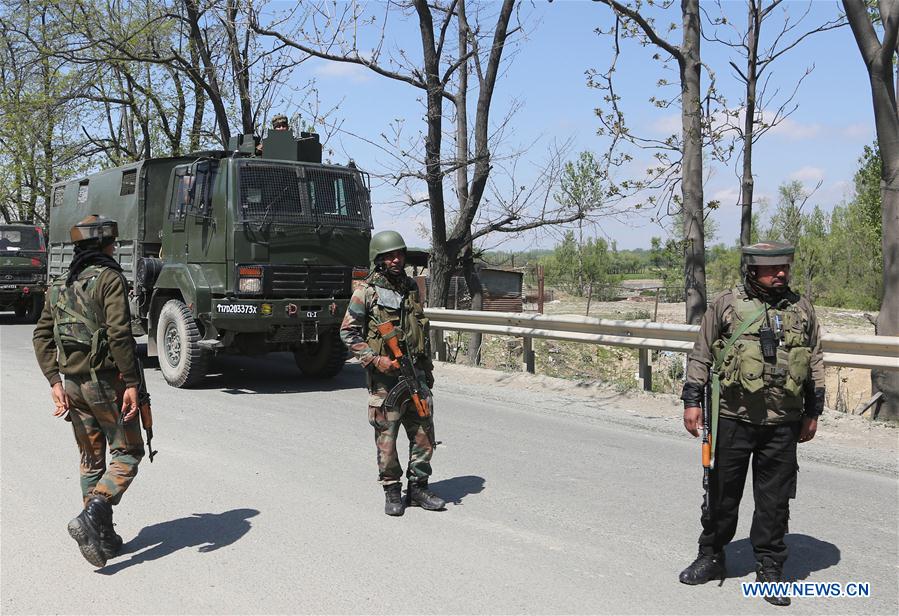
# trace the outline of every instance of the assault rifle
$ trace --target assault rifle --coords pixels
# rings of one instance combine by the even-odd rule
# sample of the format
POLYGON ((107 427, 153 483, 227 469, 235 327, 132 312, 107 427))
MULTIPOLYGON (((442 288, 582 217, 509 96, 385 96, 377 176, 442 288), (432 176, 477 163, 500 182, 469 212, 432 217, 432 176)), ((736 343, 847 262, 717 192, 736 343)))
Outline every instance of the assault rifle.
POLYGON ((401 343, 402 330, 397 329, 390 320, 376 325, 377 329, 388 348, 393 359, 399 364, 400 374, 399 382, 388 394, 386 404, 395 406, 401 396, 409 395, 419 416, 423 418, 430 416, 430 410, 427 398, 422 395, 418 371, 415 366, 412 358, 408 353, 404 353, 402 347, 406 345, 401 343))
POLYGON ((144 374, 143 365, 140 359, 136 358, 138 371, 140 382, 138 388, 138 403, 140 414, 141 423, 145 431, 149 461, 152 463, 154 457, 158 452, 152 449, 153 426, 152 414, 150 396, 147 389, 144 374))
POLYGON ((707 383, 704 388, 704 398, 702 406, 702 431, 701 452, 703 471, 703 476, 702 483, 704 492, 702 508, 702 516, 704 521, 711 521, 710 473, 713 464, 712 461, 713 441, 711 419, 712 412, 711 411, 712 403, 711 384, 707 383))

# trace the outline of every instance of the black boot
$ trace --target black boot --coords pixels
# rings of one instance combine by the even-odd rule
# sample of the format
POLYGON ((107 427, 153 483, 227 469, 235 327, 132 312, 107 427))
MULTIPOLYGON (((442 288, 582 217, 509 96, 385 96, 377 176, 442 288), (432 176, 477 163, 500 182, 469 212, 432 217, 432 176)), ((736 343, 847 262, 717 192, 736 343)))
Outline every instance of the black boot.
MULTIPOLYGON (((782 565, 772 560, 766 558, 761 562, 756 562, 756 582, 763 583, 784 583, 782 565)), ((789 606, 792 600, 787 596, 775 596, 767 595, 763 598, 768 602, 777 606, 789 606)))
POLYGON ((115 532, 114 528, 112 507, 110 506, 108 519, 103 521, 103 525, 100 530, 100 542, 102 550, 108 559, 114 558, 119 552, 123 544, 122 538, 115 532))
POLYGON ((726 575, 726 571, 725 556, 723 551, 711 554, 707 554, 700 551, 698 557, 685 569, 680 574, 679 579, 681 583, 692 585, 702 584, 715 579, 720 579, 722 584, 726 575))
POLYGON ((385 498, 385 514, 392 516, 402 516, 404 512, 405 506, 402 496, 402 487, 400 483, 395 483, 384 486, 385 498))
POLYGON ((424 509, 433 511, 445 509, 445 501, 429 490, 427 480, 423 481, 409 482, 407 490, 407 494, 410 506, 419 506, 424 509))
POLYGON ((109 519, 111 524, 111 507, 103 497, 93 496, 88 501, 83 511, 68 524, 68 532, 78 544, 83 557, 91 564, 97 567, 105 566, 107 559, 101 540, 104 535, 105 527, 105 520, 109 519))

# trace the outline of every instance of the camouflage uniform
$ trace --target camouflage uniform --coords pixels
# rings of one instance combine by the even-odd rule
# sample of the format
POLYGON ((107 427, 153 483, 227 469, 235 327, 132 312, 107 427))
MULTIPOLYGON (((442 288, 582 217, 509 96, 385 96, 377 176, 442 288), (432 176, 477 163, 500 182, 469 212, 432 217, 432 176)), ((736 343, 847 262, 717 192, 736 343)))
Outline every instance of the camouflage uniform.
POLYGON ((368 413, 369 423, 374 427, 380 481, 382 485, 399 483, 402 478, 402 469, 397 455, 396 442, 400 426, 404 427, 410 443, 410 455, 406 475, 410 481, 426 481, 431 473, 430 461, 433 454, 433 415, 421 418, 410 403, 404 403, 398 408, 387 408, 385 403, 388 393, 398 382, 397 375, 380 373, 371 363, 379 356, 390 356, 376 328, 376 324, 389 320, 403 330, 405 341, 418 369, 423 372, 429 382, 420 384, 425 395, 430 397, 429 387, 433 366, 428 349, 427 321, 418 298, 418 287, 412 279, 406 276, 396 284, 381 272, 375 272, 354 291, 340 330, 341 339, 367 370, 369 397, 368 413))
MULTIPOLYGON (((65 274, 51 285, 41 317, 34 331, 33 342, 38 363, 51 386, 61 381, 60 373, 65 375, 65 390, 70 399, 69 419, 81 454, 80 474, 82 495, 85 502, 94 495, 101 495, 112 505, 117 504, 135 476, 144 452, 139 420, 121 423, 121 401, 124 388, 140 384, 135 357, 135 344, 132 336, 126 284, 121 274, 109 268, 98 266, 89 266, 81 272, 71 287, 65 288, 65 274), (59 348, 55 322, 67 313, 56 306, 67 304, 71 294, 75 294, 74 304, 80 312, 92 317, 105 335, 98 336, 99 348, 92 365, 90 348, 83 347, 59 348), (108 467, 106 463, 107 443, 111 458, 108 467)), ((70 322, 61 329, 83 326, 70 322)))

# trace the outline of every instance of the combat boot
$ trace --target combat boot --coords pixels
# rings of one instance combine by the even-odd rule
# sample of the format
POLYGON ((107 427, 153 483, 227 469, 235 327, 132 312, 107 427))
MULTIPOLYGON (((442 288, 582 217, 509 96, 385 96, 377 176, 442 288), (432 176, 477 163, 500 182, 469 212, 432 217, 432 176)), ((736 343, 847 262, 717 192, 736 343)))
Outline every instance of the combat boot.
POLYGON ((409 482, 407 492, 410 506, 419 506, 424 509, 433 511, 445 509, 445 501, 429 490, 427 480, 422 481, 409 482))
POLYGON ((392 516, 402 516, 404 512, 405 506, 402 496, 402 487, 400 483, 395 483, 384 486, 385 498, 385 514, 392 516))
POLYGON ((105 520, 111 519, 111 507, 103 497, 93 496, 88 501, 81 513, 68 523, 68 531, 71 537, 76 540, 83 557, 91 564, 97 567, 105 566, 107 559, 101 539, 104 535, 105 520))
POLYGON ((101 548, 108 559, 115 557, 119 552, 123 544, 122 538, 115 532, 114 528, 112 507, 110 506, 108 519, 103 521, 104 522, 100 529, 100 540, 101 548))
POLYGON ((717 553, 707 554, 700 550, 696 559, 685 569, 680 573, 679 580, 683 584, 694 585, 702 584, 715 579, 720 579, 722 584, 726 576, 726 570, 725 555, 723 551, 717 553))
MULTIPOLYGON (((783 575, 782 566, 773 560, 765 558, 760 562, 756 562, 756 582, 761 583, 777 584, 784 582, 783 575)), ((767 595, 763 598, 772 605, 781 606, 788 606, 792 603, 789 596, 777 596, 767 595)))

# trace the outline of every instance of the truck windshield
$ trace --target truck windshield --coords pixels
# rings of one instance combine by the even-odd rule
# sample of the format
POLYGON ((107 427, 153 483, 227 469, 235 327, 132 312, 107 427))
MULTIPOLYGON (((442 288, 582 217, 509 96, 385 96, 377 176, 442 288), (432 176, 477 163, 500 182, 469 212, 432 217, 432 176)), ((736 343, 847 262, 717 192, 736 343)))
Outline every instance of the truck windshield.
POLYGON ((342 227, 370 228, 369 204, 367 190, 359 173, 348 170, 326 167, 312 167, 270 162, 246 161, 241 164, 239 172, 239 205, 243 221, 258 224, 316 225, 342 227))
POLYGON ((36 228, 24 227, 0 227, 0 252, 27 251, 39 251, 43 250, 43 243, 41 234, 36 228))

